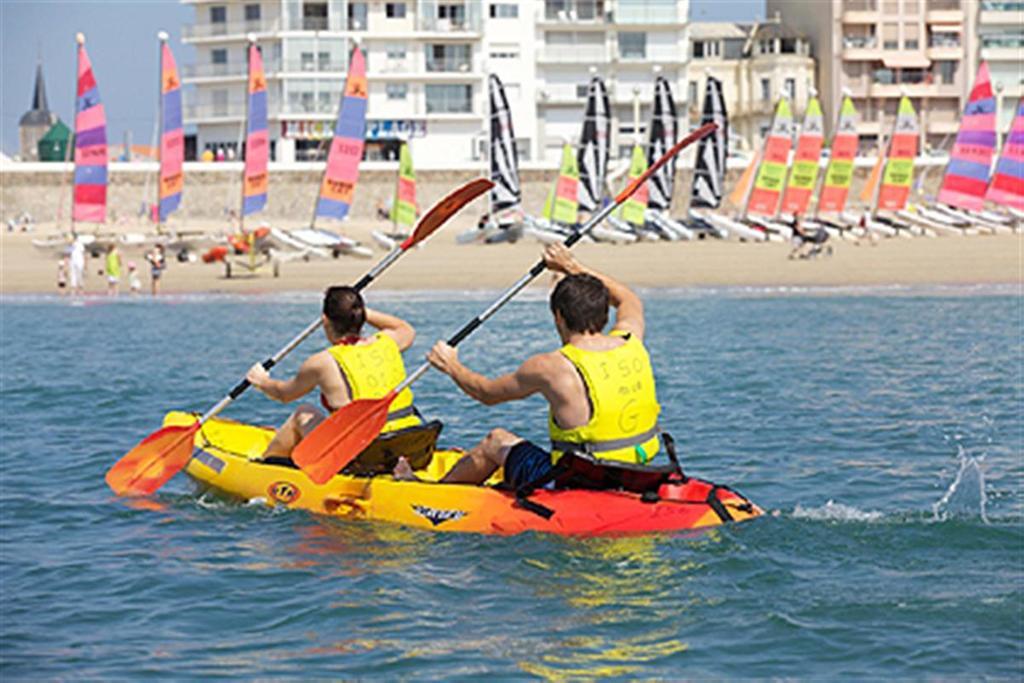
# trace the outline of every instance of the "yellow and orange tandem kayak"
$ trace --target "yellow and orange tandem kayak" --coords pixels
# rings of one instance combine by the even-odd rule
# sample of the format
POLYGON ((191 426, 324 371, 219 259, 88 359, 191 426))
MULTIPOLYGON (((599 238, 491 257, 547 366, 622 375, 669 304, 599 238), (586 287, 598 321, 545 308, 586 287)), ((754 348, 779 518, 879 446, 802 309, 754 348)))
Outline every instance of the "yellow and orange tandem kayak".
MULTIPOLYGON (((185 472, 202 486, 248 501, 261 501, 270 506, 283 506, 348 519, 385 521, 436 531, 508 535, 531 531, 570 535, 623 535, 706 528, 760 516, 763 511, 733 490, 691 477, 661 486, 656 495, 641 495, 624 491, 562 490, 540 490, 530 496, 531 502, 553 514, 545 516, 519 504, 513 493, 493 486, 450 485, 436 483, 463 453, 456 450, 438 450, 416 474, 421 481, 398 481, 387 475, 363 476, 340 474, 321 486, 312 482, 302 471, 288 464, 262 462, 260 456, 274 434, 273 428, 249 425, 216 417, 205 423, 196 436, 196 451, 185 472)), ((173 412, 166 416, 164 425, 191 425, 197 419, 193 413, 173 412)))

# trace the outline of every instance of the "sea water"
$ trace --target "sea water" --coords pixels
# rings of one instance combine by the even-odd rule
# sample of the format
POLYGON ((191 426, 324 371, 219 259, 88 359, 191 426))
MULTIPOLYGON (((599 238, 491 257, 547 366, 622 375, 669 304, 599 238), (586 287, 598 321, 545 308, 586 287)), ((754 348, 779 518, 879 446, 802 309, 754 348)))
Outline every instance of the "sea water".
MULTIPOLYGON (((688 472, 734 486, 769 512, 760 520, 704 532, 615 539, 443 535, 378 523, 353 523, 203 497, 180 475, 144 506, 115 499, 102 481, 105 470, 174 409, 204 410, 243 374, 319 314, 316 294, 71 301, 8 297, 2 301, 0 441, 0 679, 149 678, 595 678, 781 677, 785 678, 1020 677, 1024 666, 1022 484, 1022 300, 1014 289, 775 290, 646 292, 647 342, 657 370, 663 427, 676 436, 688 472)), ((543 441, 546 415, 539 399, 485 409, 457 393, 448 379, 432 372, 415 386, 420 410, 445 421, 443 443, 470 446, 494 425, 543 441)), ((519 360, 557 345, 546 303, 535 295, 511 304, 464 344, 460 355, 469 366, 492 375, 513 370, 519 360)), ((372 303, 410 319, 420 331, 408 363, 486 305, 487 295, 371 296, 372 303)), ((289 410, 251 391, 226 413, 233 418, 278 423, 289 410)), ((317 337, 274 372, 283 377, 323 341, 317 337)))

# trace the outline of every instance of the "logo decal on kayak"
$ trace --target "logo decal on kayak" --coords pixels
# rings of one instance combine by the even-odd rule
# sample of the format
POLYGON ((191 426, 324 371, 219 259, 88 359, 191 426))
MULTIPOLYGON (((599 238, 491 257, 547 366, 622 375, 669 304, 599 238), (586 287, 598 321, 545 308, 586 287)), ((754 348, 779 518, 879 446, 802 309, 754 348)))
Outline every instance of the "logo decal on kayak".
POLYGON ((275 501, 284 504, 290 504, 299 499, 301 492, 299 488, 289 482, 283 481, 273 483, 268 487, 267 492, 270 498, 275 501))
POLYGON ((459 510, 452 510, 438 509, 426 506, 413 504, 411 507, 415 513, 428 520, 435 527, 445 522, 452 521, 456 521, 466 516, 467 512, 459 510))

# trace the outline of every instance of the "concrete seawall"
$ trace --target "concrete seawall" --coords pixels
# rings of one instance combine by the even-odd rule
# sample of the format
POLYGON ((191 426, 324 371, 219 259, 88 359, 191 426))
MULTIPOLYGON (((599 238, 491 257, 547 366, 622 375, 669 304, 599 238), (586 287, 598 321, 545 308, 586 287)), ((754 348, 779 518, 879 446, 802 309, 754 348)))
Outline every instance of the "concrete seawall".
MULTIPOLYGON (((0 214, 5 222, 27 211, 37 222, 67 225, 71 198, 71 165, 52 163, 8 163, 0 167, 0 214)), ((241 162, 189 163, 185 165, 185 186, 181 210, 172 216, 171 225, 185 226, 188 221, 225 221, 228 212, 239 207, 241 162)), ((267 220, 286 226, 308 224, 319 187, 322 164, 271 164, 269 197, 266 211, 250 220, 267 220)), ((110 166, 108 196, 108 229, 138 230, 140 207, 154 201, 156 168, 155 163, 115 163, 110 166)), ((397 163, 365 163, 361 171, 352 216, 356 220, 372 220, 378 203, 388 205, 393 195, 397 172, 397 163)), ((483 173, 483 167, 449 170, 431 169, 417 170, 418 198, 421 206, 426 207, 456 185, 483 173)), ((555 169, 525 168, 520 171, 526 211, 538 215, 556 175, 555 169)), ((928 159, 917 165, 916 177, 922 180, 922 193, 934 197, 940 184, 945 161, 928 159)), ((688 203, 692 173, 691 169, 679 167, 677 171, 673 206, 675 215, 681 214, 688 203)), ((850 206, 859 205, 858 196, 870 172, 873 159, 861 159, 857 163, 850 199, 850 206)), ((486 206, 480 202, 457 221, 464 226, 473 223, 486 206)), ((738 166, 729 168, 726 180, 727 192, 734 187, 744 169, 738 166)), ((732 211, 733 207, 727 202, 724 211, 732 211)))

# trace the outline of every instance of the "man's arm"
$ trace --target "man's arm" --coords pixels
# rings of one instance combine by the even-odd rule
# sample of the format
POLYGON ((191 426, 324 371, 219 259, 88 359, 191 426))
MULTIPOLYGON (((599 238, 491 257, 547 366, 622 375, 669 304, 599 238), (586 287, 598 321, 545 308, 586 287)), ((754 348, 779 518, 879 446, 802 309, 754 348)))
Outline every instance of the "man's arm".
POLYGON ((547 365, 551 362, 547 354, 536 355, 526 361, 514 372, 491 379, 468 368, 459 361, 457 350, 440 340, 427 356, 432 365, 452 378, 462 391, 472 398, 487 406, 525 398, 543 389, 545 379, 548 375, 547 365))
POLYGON ((567 274, 585 273, 600 279, 609 291, 610 304, 616 309, 615 325, 612 329, 625 331, 642 340, 645 327, 643 304, 639 297, 625 285, 610 276, 583 265, 572 254, 563 244, 554 244, 546 248, 543 257, 546 265, 550 270, 567 274))
POLYGON ((415 339, 416 333, 412 325, 397 316, 390 315, 374 309, 366 308, 366 322, 391 337, 397 344, 401 352, 412 346, 415 339))
POLYGON ((310 392, 318 386, 322 359, 318 353, 304 360, 295 376, 289 380, 278 380, 270 377, 269 373, 258 363, 252 366, 246 375, 246 379, 257 389, 273 400, 283 403, 288 403, 298 399, 310 392))

